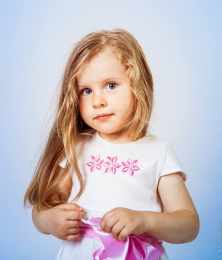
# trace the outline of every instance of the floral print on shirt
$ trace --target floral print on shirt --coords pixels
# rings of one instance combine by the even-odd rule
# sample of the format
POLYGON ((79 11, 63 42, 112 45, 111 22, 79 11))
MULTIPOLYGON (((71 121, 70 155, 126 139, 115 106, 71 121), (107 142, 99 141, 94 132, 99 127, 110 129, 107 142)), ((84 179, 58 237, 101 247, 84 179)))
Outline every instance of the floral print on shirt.
POLYGON ((125 172, 129 171, 129 175, 130 173, 131 177, 134 173, 134 171, 138 171, 140 168, 137 166, 136 166, 138 162, 138 160, 131 161, 133 160, 129 158, 127 162, 122 162, 123 166, 124 166, 122 170, 122 172, 125 172))
POLYGON ((133 176, 135 171, 137 171, 141 169, 136 165, 138 164, 138 160, 133 160, 130 158, 128 158, 127 162, 123 162, 122 160, 122 165, 121 164, 117 163, 117 156, 113 157, 111 157, 107 156, 107 160, 108 161, 104 162, 105 161, 100 159, 100 156, 94 157, 95 156, 91 156, 91 162, 88 162, 87 164, 90 168, 91 172, 92 172, 96 169, 101 170, 102 166, 102 164, 105 168, 105 173, 112 172, 114 175, 116 172, 118 167, 119 168, 122 166, 122 171, 120 172, 129 172, 130 175, 133 176))
POLYGON ((100 156, 97 156, 96 158, 93 156, 91 156, 91 162, 88 162, 87 165, 91 168, 91 172, 92 172, 97 168, 99 171, 101 168, 101 166, 103 162, 103 160, 100 160, 100 156))
POLYGON ((116 164, 117 158, 118 157, 114 157, 112 158, 108 156, 107 157, 107 162, 106 162, 103 164, 106 168, 105 173, 109 172, 110 171, 115 174, 116 172, 116 168, 122 167, 121 166, 121 164, 117 163, 116 164))

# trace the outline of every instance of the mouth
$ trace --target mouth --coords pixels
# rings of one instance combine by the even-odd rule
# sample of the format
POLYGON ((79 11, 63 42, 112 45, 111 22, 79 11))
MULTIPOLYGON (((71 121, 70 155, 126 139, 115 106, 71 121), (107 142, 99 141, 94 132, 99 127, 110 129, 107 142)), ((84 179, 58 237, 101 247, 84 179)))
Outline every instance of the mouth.
POLYGON ((96 119, 102 121, 106 120, 112 116, 114 114, 101 114, 99 115, 94 119, 96 119))

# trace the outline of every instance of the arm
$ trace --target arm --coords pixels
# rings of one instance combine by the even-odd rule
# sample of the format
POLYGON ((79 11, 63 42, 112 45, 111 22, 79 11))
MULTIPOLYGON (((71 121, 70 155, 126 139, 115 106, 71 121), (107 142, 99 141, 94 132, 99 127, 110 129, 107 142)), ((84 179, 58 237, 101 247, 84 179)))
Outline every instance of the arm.
MULTIPOLYGON (((37 207, 33 207, 32 214, 32 219, 34 224, 38 231, 44 234, 50 234, 48 229, 49 225, 49 223, 47 222, 47 218, 50 209, 46 210, 40 209, 38 212, 37 207)), ((72 185, 72 181, 69 171, 66 176, 62 181, 59 186, 60 189, 65 191, 68 195, 68 196, 63 199, 67 201, 69 194, 70 196, 72 185)), ((59 165, 58 168, 58 174, 60 174, 62 169, 59 165)))
POLYGON ((175 173, 167 175, 161 177, 159 182, 158 189, 159 194, 166 212, 167 213, 152 212, 148 212, 144 211, 145 220, 147 227, 147 232, 153 236, 163 240, 169 243, 175 244, 186 243, 193 241, 197 236, 199 232, 199 217, 191 198, 187 190, 180 172, 175 173))
POLYGON ((123 241, 131 234, 142 234, 146 232, 155 237, 170 243, 177 244, 190 242, 196 238, 199 232, 199 217, 184 183, 183 179, 179 172, 167 175, 160 178, 158 189, 162 202, 166 212, 138 211, 125 208, 115 208, 112 210, 107 212, 102 218, 100 225, 101 229, 104 231, 112 234, 113 238, 123 241))
POLYGON ((37 207, 33 207, 32 214, 32 219, 35 226, 38 231, 44 234, 50 234, 48 230, 48 226, 46 222, 45 223, 47 212, 47 210, 41 210, 41 208, 39 212, 37 209, 37 207))
MULTIPOLYGON (((81 221, 84 217, 83 208, 80 208, 77 204, 73 203, 65 203, 67 204, 62 204, 46 210, 40 209, 38 212, 37 207, 33 207, 32 216, 33 222, 38 231, 44 234, 51 234, 56 237, 63 240, 74 241, 79 237, 79 226, 81 223, 81 221)), ((68 172, 66 176, 62 181, 59 186, 63 190, 67 193, 67 197, 63 199, 67 200, 70 194, 72 186, 72 181, 71 177, 68 172)))

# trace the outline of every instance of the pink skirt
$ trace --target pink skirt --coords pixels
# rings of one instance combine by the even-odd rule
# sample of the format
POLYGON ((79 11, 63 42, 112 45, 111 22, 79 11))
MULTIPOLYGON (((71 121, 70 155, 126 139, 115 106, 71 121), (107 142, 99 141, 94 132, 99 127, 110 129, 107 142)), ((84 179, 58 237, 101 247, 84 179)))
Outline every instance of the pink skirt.
MULTIPOLYGON (((79 237, 77 240, 73 241, 69 241, 63 240, 60 247, 56 257, 56 260, 93 260, 93 253, 103 245, 101 241, 99 240, 86 237, 79 237)), ((96 211, 92 210, 84 209, 85 219, 89 219, 89 216, 96 217, 101 217, 106 213, 104 212, 96 211)), ((163 246, 164 245, 160 245, 161 248, 163 252, 163 255, 158 259, 161 260, 169 260, 169 259, 163 246)))

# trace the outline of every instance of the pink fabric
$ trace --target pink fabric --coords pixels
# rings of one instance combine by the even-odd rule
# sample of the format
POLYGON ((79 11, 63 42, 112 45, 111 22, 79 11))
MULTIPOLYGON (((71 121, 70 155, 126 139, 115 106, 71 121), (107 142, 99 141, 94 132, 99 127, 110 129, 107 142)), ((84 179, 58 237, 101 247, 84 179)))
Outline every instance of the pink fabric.
POLYGON ((111 233, 104 232, 100 227, 100 223, 101 219, 100 217, 89 217, 88 221, 83 219, 81 220, 86 224, 80 225, 80 236, 100 240, 104 245, 96 251, 93 256, 93 260, 153 260, 157 260, 162 256, 163 252, 160 246, 163 241, 156 238, 147 233, 144 233, 140 235, 136 235, 132 234, 125 239, 125 241, 120 241, 112 237, 111 233))

